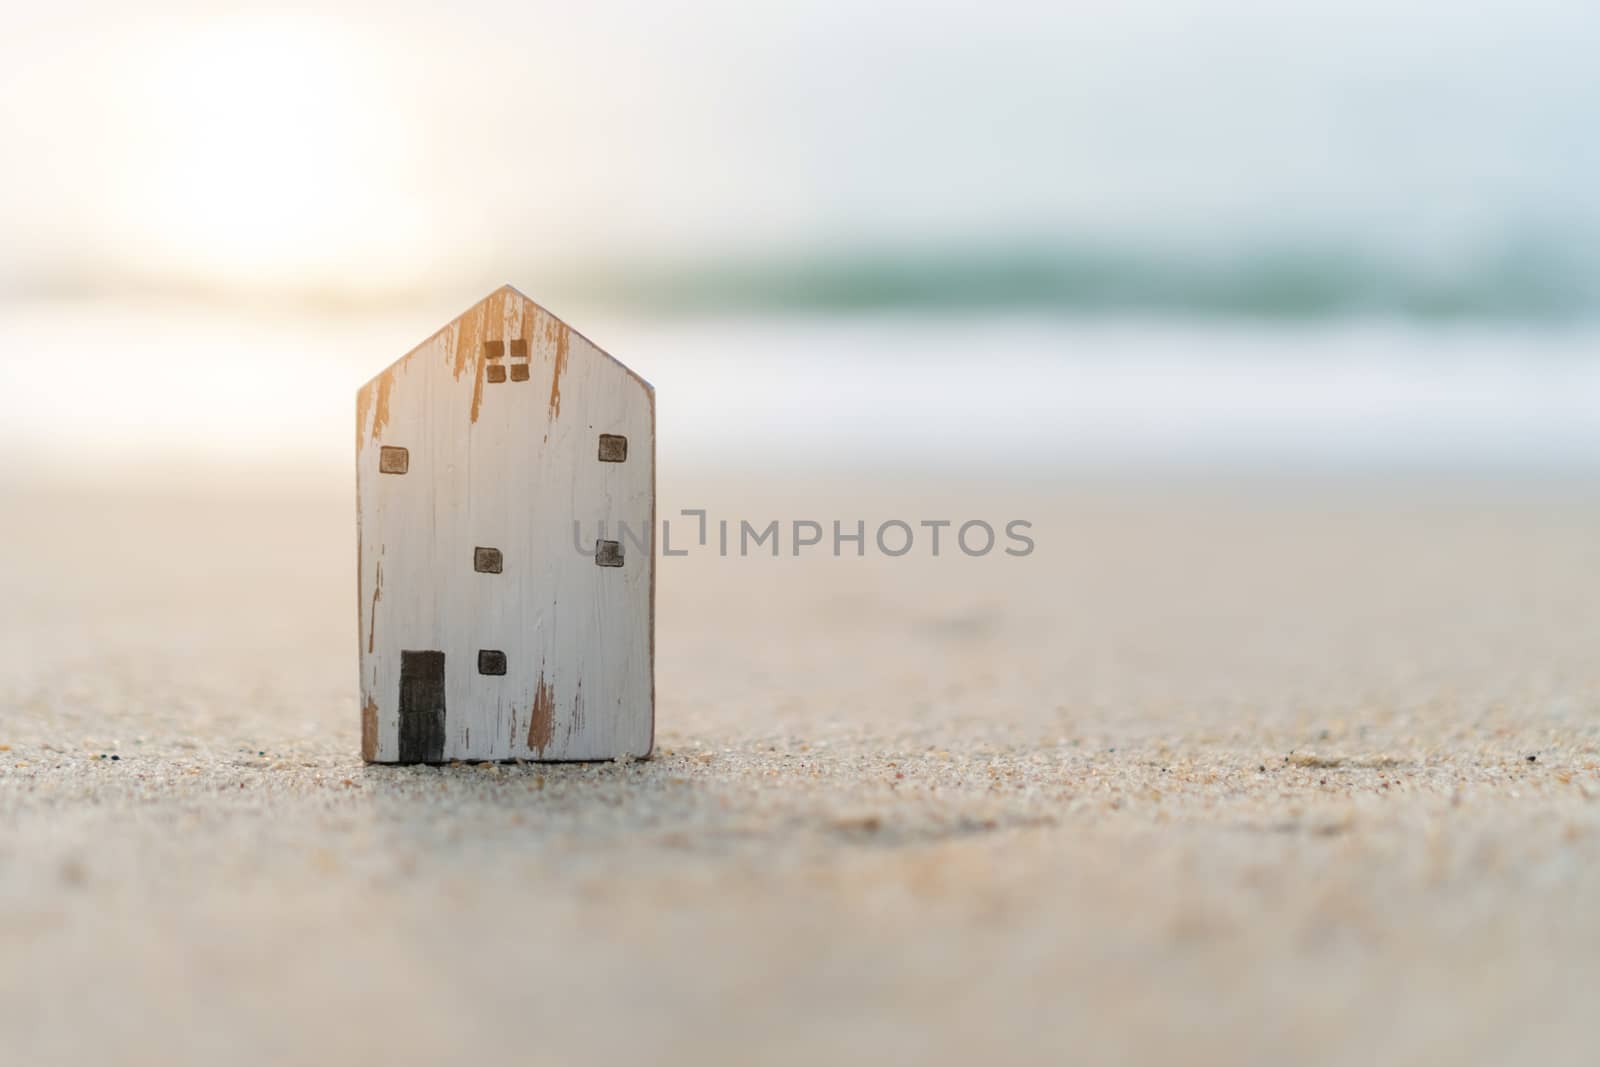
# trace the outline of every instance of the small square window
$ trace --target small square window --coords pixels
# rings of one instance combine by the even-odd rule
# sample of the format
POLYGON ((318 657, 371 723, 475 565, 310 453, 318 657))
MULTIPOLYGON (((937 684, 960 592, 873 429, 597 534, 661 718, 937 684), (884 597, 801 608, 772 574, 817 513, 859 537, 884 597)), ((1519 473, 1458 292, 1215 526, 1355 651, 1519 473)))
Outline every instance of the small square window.
POLYGON ((529 366, 525 363, 513 363, 510 368, 510 379, 514 382, 525 381, 529 380, 529 366))
POLYGON ((504 676, 507 672, 507 661, 506 654, 499 650, 479 650, 478 655, 478 671, 481 675, 504 676))
POLYGON ((499 549, 491 547, 476 547, 474 554, 474 568, 476 572, 498 574, 503 572, 503 556, 499 549))
POLYGON ((409 465, 409 454, 407 448, 392 446, 382 446, 380 450, 379 465, 379 472, 387 474, 407 474, 409 465))
POLYGON ((509 353, 512 359, 528 359, 530 352, 528 339, 513 339, 509 341, 509 353))
POLYGON ((483 353, 485 358, 489 360, 498 360, 504 355, 505 347, 504 341, 500 340, 487 340, 483 342, 483 353))
POLYGON ((621 435, 601 434, 599 440, 598 459, 603 462, 624 462, 627 457, 628 442, 626 437, 621 435))
POLYGON ((505 366, 498 364, 492 364, 487 367, 486 375, 487 379, 490 383, 504 383, 507 377, 505 366))
POLYGON ((623 567, 624 560, 622 547, 620 541, 604 540, 598 540, 595 558, 596 565, 603 567, 623 567))

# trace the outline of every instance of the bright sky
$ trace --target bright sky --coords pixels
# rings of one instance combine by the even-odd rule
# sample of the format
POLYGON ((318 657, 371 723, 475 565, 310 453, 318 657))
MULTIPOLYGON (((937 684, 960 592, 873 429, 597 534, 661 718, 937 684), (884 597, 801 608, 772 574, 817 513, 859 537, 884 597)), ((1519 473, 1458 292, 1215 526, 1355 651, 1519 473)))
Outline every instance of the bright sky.
POLYGON ((1478 4, 1313 0, 1290 6, 1231 0, 947 4, 816 0, 804 4, 599 2, 375 5, 216 13, 213 5, 48 4, 8 13, 1 43, 0 292, 138 287, 380 294, 439 284, 499 283, 524 264, 843 244, 1096 236, 1160 244, 1352 233, 1449 257, 1466 244, 1529 231, 1600 233, 1600 147, 1592 133, 1600 93, 1600 23, 1590 3, 1502 0, 1478 4))

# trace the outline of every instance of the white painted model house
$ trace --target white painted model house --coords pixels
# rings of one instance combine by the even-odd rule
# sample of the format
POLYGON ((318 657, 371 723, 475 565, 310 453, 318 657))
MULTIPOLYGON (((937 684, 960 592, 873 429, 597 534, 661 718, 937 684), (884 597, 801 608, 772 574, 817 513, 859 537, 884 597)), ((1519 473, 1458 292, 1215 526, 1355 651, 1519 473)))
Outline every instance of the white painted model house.
POLYGON ((494 292, 363 386, 356 397, 362 755, 368 762, 409 763, 457 760, 586 760, 648 756, 653 745, 654 392, 647 382, 509 285, 494 292))

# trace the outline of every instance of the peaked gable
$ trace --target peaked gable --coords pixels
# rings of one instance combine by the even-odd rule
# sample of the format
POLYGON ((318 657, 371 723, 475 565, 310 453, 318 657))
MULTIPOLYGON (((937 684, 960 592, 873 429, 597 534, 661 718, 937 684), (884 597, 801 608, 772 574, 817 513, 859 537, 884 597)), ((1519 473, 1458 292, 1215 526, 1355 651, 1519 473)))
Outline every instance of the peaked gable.
POLYGON ((629 367, 508 283, 500 287, 453 319, 360 387, 357 394, 357 448, 380 436, 389 419, 389 403, 396 380, 415 360, 440 358, 456 381, 469 374, 474 385, 468 419, 475 424, 480 413, 486 376, 491 361, 485 342, 526 342, 531 356, 535 350, 546 355, 553 364, 548 400, 548 415, 552 422, 560 416, 561 391, 568 363, 573 358, 602 359, 618 367, 653 398, 654 387, 629 367))

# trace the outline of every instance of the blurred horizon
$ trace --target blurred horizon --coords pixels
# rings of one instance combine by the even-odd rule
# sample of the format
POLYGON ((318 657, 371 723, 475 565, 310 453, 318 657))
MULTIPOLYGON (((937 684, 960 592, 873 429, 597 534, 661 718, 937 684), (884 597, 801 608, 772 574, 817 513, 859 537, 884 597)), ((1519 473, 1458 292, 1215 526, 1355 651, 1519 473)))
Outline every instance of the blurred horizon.
POLYGON ((657 385, 663 470, 834 470, 1007 477, 1073 470, 1315 470, 1594 473, 1600 460, 1600 146, 1591 134, 1600 87, 1600 18, 1582 2, 1493 0, 1473 6, 1318 0, 1278 9, 1240 0, 950 4, 821 0, 795 7, 708 0, 666 8, 636 0, 584 4, 348 2, 307 8, 70 0, 8 12, 0 43, 0 138, 13 165, 0 169, 0 443, 21 458, 0 479, 192 483, 236 471, 344 471, 353 390, 499 284, 512 283, 657 385))
POLYGON ((1317 0, 1279 12, 1233 0, 1116 4, 859 5, 829 0, 790 10, 706 1, 668 11, 626 0, 586 5, 475 3, 441 16, 427 5, 348 3, 311 10, 71 3, 11 13, 0 49, 0 133, 19 165, 0 173, 0 302, 64 296, 143 296, 326 309, 391 307, 440 288, 462 293, 538 277, 544 294, 641 312, 910 310, 1309 319, 1374 316, 1421 320, 1590 321, 1600 308, 1600 153, 1589 134, 1600 86, 1600 21, 1580 3, 1493 1, 1465 13, 1443 5, 1317 0))
POLYGON ((1400 256, 1377 260, 1352 247, 1271 244, 1258 248, 1165 250, 1083 243, 1049 247, 1026 241, 922 248, 840 248, 811 253, 784 250, 718 259, 639 257, 627 262, 596 262, 578 257, 558 267, 474 268, 474 286, 462 280, 376 289, 237 285, 152 277, 36 276, 0 295, 0 301, 139 299, 228 307, 258 306, 305 312, 366 312, 410 306, 426 296, 444 294, 467 301, 515 278, 549 304, 567 302, 637 315, 922 313, 941 316, 990 314, 1316 322, 1342 319, 1588 325, 1600 318, 1600 270, 1589 263, 1600 243, 1577 246, 1531 236, 1439 266, 1400 256))

